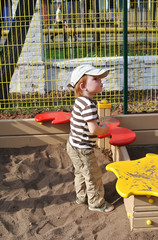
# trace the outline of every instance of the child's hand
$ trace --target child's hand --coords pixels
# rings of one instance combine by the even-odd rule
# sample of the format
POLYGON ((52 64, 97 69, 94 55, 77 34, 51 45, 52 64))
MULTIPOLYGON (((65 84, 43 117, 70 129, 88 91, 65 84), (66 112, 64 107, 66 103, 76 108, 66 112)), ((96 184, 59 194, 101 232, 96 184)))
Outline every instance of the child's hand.
POLYGON ((101 127, 105 129, 105 132, 102 134, 98 135, 98 138, 103 138, 111 136, 110 135, 110 127, 103 123, 102 122, 101 127))
POLYGON ((110 128, 107 124, 103 123, 99 125, 105 130, 104 134, 105 133, 109 132, 110 128))
POLYGON ((98 126, 97 120, 93 120, 88 122, 87 123, 89 130, 90 134, 98 136, 99 135, 107 133, 109 130, 109 126, 105 125, 107 124, 99 125, 98 126))

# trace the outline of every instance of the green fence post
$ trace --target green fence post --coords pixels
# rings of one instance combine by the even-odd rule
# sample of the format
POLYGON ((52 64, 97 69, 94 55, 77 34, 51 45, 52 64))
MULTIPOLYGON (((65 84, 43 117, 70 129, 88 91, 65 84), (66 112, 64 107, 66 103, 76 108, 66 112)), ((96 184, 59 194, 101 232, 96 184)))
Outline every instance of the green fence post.
POLYGON ((124 80, 123 97, 124 95, 123 104, 123 110, 124 114, 127 114, 128 106, 128 100, 127 102, 128 94, 128 37, 127 33, 128 35, 127 28, 128 24, 127 13, 127 0, 123 0, 123 51, 124 67, 124 80))

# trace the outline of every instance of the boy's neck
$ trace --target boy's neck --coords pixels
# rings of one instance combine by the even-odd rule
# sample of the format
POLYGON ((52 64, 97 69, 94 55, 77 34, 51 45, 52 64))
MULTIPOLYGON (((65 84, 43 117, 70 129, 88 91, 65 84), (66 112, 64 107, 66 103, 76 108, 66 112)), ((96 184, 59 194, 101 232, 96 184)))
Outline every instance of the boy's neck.
POLYGON ((89 94, 89 92, 83 92, 83 95, 82 96, 86 97, 92 100, 93 100, 94 95, 93 94, 89 94))

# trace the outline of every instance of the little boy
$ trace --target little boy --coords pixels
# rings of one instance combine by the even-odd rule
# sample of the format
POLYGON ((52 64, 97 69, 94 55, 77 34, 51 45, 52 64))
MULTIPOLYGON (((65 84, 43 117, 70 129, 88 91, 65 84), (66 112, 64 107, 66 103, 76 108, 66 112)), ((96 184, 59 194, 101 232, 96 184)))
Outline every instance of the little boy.
POLYGON ((105 201, 104 196, 104 189, 102 181, 102 176, 101 171, 97 163, 97 160, 94 154, 94 149, 96 146, 96 141, 94 141, 95 136, 101 135, 109 131, 109 127, 105 124, 99 126, 99 121, 96 104, 93 99, 94 95, 102 91, 103 84, 101 83, 101 79, 107 76, 109 72, 104 69, 98 69, 88 64, 86 64, 77 67, 72 73, 71 80, 71 85, 74 89, 76 99, 73 107, 71 120, 70 123, 70 132, 69 139, 67 145, 67 150, 68 154, 72 161, 75 171, 75 178, 76 200, 77 204, 88 204, 89 210, 103 212, 109 212, 115 209, 113 205, 105 201))

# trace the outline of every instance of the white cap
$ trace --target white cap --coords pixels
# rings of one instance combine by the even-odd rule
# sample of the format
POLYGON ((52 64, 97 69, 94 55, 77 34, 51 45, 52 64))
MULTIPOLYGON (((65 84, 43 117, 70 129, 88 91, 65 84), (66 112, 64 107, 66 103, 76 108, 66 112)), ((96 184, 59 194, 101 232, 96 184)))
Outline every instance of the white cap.
POLYGON ((80 79, 86 74, 87 75, 96 76, 100 78, 103 78, 107 76, 109 72, 108 70, 103 69, 99 69, 88 64, 83 64, 85 65, 81 65, 75 68, 72 73, 71 78, 71 84, 74 88, 75 86, 80 79))

